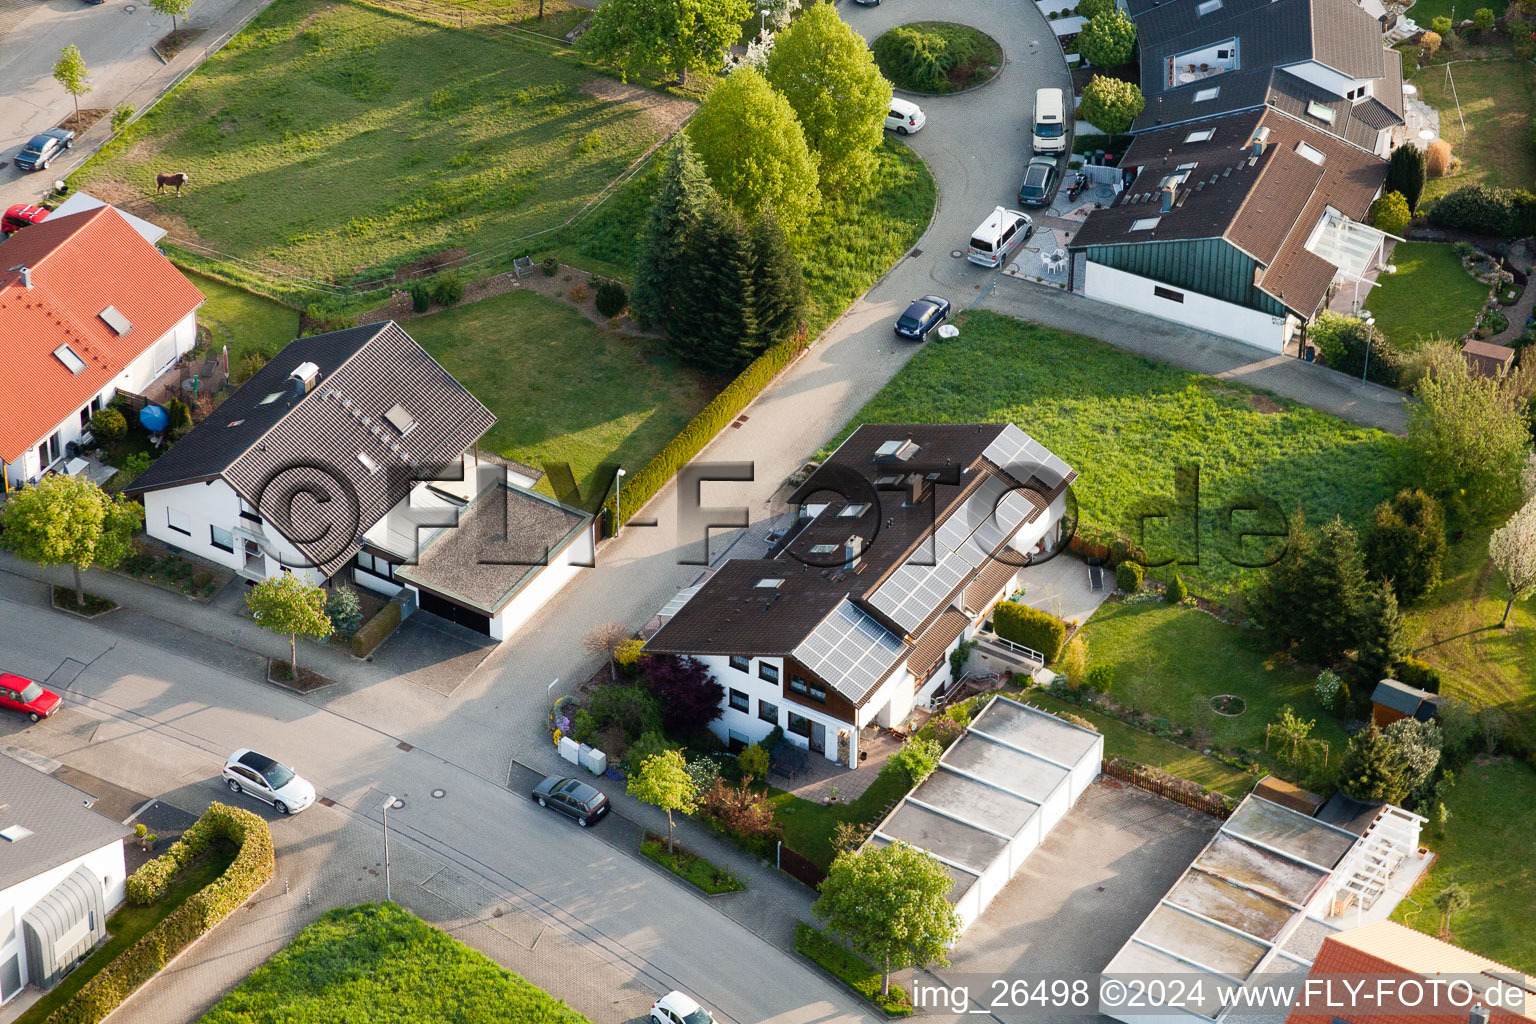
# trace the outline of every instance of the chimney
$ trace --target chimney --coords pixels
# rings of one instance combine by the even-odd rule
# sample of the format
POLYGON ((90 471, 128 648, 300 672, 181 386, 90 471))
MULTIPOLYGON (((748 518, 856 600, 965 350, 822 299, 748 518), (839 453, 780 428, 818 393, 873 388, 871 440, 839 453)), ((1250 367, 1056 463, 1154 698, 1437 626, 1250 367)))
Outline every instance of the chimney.
POLYGON ((1251 141, 1251 157, 1256 158, 1262 155, 1266 148, 1270 130, 1268 126, 1264 126, 1257 129, 1254 134, 1251 141))
POLYGON ((843 568, 848 569, 856 569, 859 565, 864 547, 864 538, 858 535, 854 535, 849 537, 845 543, 845 560, 843 568))
POLYGON ((913 473, 906 478, 907 492, 907 499, 906 503, 910 506, 918 505, 922 501, 925 485, 923 474, 913 473))
POLYGON ((1169 184, 1162 189, 1161 194, 1161 201, 1160 212, 1165 214, 1170 212, 1173 208, 1176 192, 1175 185, 1169 184))
POLYGON ((1479 1005, 1471 1008, 1469 1016, 1469 1024, 1489 1024, 1491 1013, 1489 1007, 1479 1005))
POLYGON ((19 271, 19 279, 23 288, 29 290, 33 287, 32 283, 31 268, 27 266, 23 265, 17 268, 19 271))

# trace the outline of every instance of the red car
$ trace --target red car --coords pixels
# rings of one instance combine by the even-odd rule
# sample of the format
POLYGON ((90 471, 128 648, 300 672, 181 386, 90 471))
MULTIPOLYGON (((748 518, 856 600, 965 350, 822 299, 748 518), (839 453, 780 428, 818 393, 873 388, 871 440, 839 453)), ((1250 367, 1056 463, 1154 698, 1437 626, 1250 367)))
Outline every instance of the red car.
POLYGON ((49 716, 57 710, 63 700, 60 696, 45 689, 37 682, 14 674, 0 673, 0 708, 26 714, 34 723, 49 716))
POLYGON ((10 206, 0 218, 0 234, 8 236, 28 226, 39 223, 47 218, 50 211, 40 206, 21 204, 10 206))

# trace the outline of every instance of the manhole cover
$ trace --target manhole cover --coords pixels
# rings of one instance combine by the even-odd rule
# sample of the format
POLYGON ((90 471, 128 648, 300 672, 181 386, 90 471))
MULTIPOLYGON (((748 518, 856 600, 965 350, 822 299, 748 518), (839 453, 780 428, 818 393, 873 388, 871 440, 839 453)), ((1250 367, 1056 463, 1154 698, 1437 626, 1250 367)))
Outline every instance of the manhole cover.
POLYGON ((125 13, 130 14, 135 13, 136 9, 136 5, 132 4, 127 4, 123 9, 125 13))
POLYGON ((397 797, 390 806, 390 809, 394 809, 396 810, 403 809, 406 805, 405 801, 397 797))
POLYGON ((956 249, 957 250, 952 250, 950 254, 951 258, 960 258, 964 255, 963 251, 956 249))
POLYGON ((397 748, 402 751, 409 752, 413 750, 413 745, 404 741, 402 741, 397 744, 397 748))
POLYGON ((916 258, 921 256, 923 251, 919 248, 914 248, 909 255, 912 258, 916 258))
POLYGON ((446 790, 439 788, 432 790, 431 794, 434 799, 442 799, 446 794, 446 790))
POLYGON ((321 806, 328 807, 334 807, 335 805, 333 799, 326 797, 320 797, 317 801, 321 806))
POLYGON ((1217 714, 1227 717, 1238 717, 1246 711, 1246 703, 1242 698, 1231 694, 1225 694, 1212 697, 1210 703, 1212 708, 1217 714))

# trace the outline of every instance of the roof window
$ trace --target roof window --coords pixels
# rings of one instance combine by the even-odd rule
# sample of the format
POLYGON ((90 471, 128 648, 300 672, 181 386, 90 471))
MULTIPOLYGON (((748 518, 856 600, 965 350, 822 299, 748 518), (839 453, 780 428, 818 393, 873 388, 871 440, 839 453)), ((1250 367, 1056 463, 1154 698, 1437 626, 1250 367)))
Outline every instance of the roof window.
POLYGON ((1150 217, 1134 220, 1129 229, 1131 231, 1141 231, 1150 230, 1156 227, 1160 220, 1160 217, 1150 217))
POLYGON ((257 404, 262 405, 266 405, 277 401, 284 397, 284 392, 275 392, 267 395, 257 404))
POLYGON ((839 546, 835 544, 825 543, 813 545, 810 549, 810 553, 815 555, 830 554, 837 551, 839 546))
POLYGON ((897 485, 901 479, 901 474, 885 474, 875 478, 874 485, 878 488, 884 488, 893 487, 897 485))
POLYGON ((418 421, 400 405, 396 404, 383 414, 383 419, 403 437, 415 427, 418 421))
POLYGON ((357 455, 358 460, 370 473, 375 475, 379 472, 380 466, 367 452, 359 451, 357 455))
POLYGON ((1303 140, 1296 145, 1296 152, 1304 158, 1320 166, 1325 162, 1326 154, 1320 150, 1310 145, 1303 140))
POLYGON ((1323 104, 1316 101, 1310 101, 1307 106, 1306 110, 1309 115, 1325 123, 1332 125, 1335 120, 1335 111, 1323 104))
POLYGON ((131 324, 126 317, 113 306, 109 305, 98 314, 100 319, 119 336, 124 336, 132 330, 131 324))
POLYGON ((889 440, 881 444, 876 450, 876 456, 888 456, 896 454, 906 442, 903 440, 889 440))
POLYGON ((1222 8, 1223 4, 1222 0, 1205 0, 1197 5, 1197 16, 1203 16, 1213 13, 1222 8))
POLYGON ((246 420, 242 418, 236 420, 230 421, 227 426, 230 428, 240 427, 246 420))
POLYGON ((1215 135, 1215 129, 1203 129, 1190 132, 1184 139, 1185 144, 1197 143, 1208 141, 1215 135))
POLYGON ((66 343, 57 347, 52 353, 72 374, 77 375, 82 372, 86 364, 66 343))
POLYGON ((845 505, 838 513, 838 517, 845 518, 853 518, 863 515, 871 507, 869 502, 856 502, 845 505))
POLYGON ((755 585, 755 589, 778 589, 785 582, 783 578, 761 578, 755 585))
POLYGON ((16 843, 34 834, 31 830, 21 825, 13 825, 0 830, 0 837, 11 843, 16 843))
POLYGON ((1194 98, 1194 102, 1203 102, 1213 100, 1219 95, 1219 86, 1202 89, 1195 93, 1194 98))

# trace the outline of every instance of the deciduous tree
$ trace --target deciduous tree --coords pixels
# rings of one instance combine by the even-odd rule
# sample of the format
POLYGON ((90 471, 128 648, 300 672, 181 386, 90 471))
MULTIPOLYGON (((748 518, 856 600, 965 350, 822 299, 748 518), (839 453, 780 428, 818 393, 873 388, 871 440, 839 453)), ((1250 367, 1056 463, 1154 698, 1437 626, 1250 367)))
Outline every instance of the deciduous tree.
POLYGON ((173 23, 173 33, 177 31, 177 18, 185 15, 190 6, 192 0, 148 0, 150 7, 158 13, 172 17, 173 23))
POLYGON ((644 761, 638 774, 631 777, 627 785, 627 792, 641 801, 663 809, 666 813, 668 822, 667 846, 670 853, 674 848, 674 812, 689 814, 695 810, 697 794, 682 752, 674 749, 652 755, 644 761))
POLYGON ((676 72, 679 84, 686 84, 688 71, 719 69, 730 46, 738 40, 742 24, 752 12, 751 0, 605 0, 594 16, 593 22, 578 43, 592 59, 617 66, 625 77, 655 68, 676 72))
POLYGON ((321 641, 332 634, 333 625, 326 612, 326 593, 320 588, 306 584, 291 573, 280 573, 258 583, 246 595, 246 603, 258 624, 271 631, 287 635, 290 645, 292 680, 297 681, 296 637, 301 634, 321 641))
POLYGON ((1438 361, 1414 389, 1418 400, 1409 411, 1408 452, 1411 470, 1422 488, 1441 500, 1449 521, 1460 523, 1483 521, 1511 506, 1518 495, 1520 472, 1529 451, 1530 439, 1523 414, 1534 382, 1529 371, 1523 369, 1502 377, 1485 377, 1471 372, 1465 360, 1438 361))
POLYGON ((1129 63, 1136 50, 1136 30, 1134 22, 1118 8, 1092 18, 1079 34, 1077 41, 1079 52, 1086 61, 1095 66, 1113 68, 1129 63))
POLYGON ((1096 75, 1084 89, 1077 116, 1107 134, 1123 134, 1145 107, 1145 100, 1139 88, 1132 83, 1108 76, 1096 75))
POLYGON ((1505 627, 1515 601, 1529 598, 1536 594, 1536 500, 1531 500, 1521 507, 1505 525, 1492 533, 1489 544, 1490 558, 1509 588, 1509 596, 1499 627, 1505 627))
POLYGON ((60 56, 52 68, 52 76, 59 82, 74 101, 76 118, 79 114, 78 98, 93 90, 87 81, 89 73, 79 49, 72 43, 61 48, 60 56))
POLYGON ((607 663, 610 682, 616 681, 616 653, 621 645, 630 638, 631 631, 621 623, 613 622, 595 624, 583 635, 580 645, 587 653, 602 656, 607 663))
POLYGON ((668 655, 659 655, 642 658, 641 668, 645 686, 656 697, 664 728, 675 737, 686 738, 705 728, 722 714, 725 689, 714 677, 706 664, 694 658, 668 655))
POLYGON ((1470 907, 1471 899, 1469 893, 1460 883, 1453 881, 1444 886, 1434 898, 1433 903, 1441 913, 1440 926, 1440 938, 1447 939, 1452 936, 1450 926, 1453 915, 1470 907))
POLYGON ((838 855, 811 911, 833 932, 843 937, 853 949, 882 970, 882 995, 888 995, 890 972, 935 963, 947 967, 946 948, 959 937, 959 919, 946 897, 954 883, 947 869, 930 855, 900 841, 881 847, 867 847, 838 855))
POLYGON ((100 487, 82 477, 55 474, 44 477, 38 485, 14 492, 0 509, 0 543, 20 557, 46 567, 65 563, 73 567, 78 606, 85 606, 82 572, 95 564, 107 569, 116 566, 130 551, 132 534, 142 526, 144 513, 140 505, 107 495, 100 487))
POLYGON ((1371 225, 1388 234, 1401 236, 1412 217, 1412 212, 1406 198, 1398 191, 1388 191, 1372 203, 1369 213, 1371 225))
POLYGON ((891 86, 876 66, 868 44, 829 4, 813 4, 778 37, 767 63, 766 78, 793 108, 817 164, 820 189, 825 193, 860 187, 871 178, 892 94, 891 86))
POLYGON ((754 69, 745 66, 714 86, 685 129, 715 189, 748 221, 755 221, 771 209, 791 236, 801 229, 821 203, 816 168, 799 121, 789 103, 754 69))

